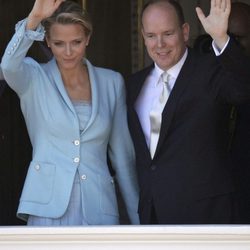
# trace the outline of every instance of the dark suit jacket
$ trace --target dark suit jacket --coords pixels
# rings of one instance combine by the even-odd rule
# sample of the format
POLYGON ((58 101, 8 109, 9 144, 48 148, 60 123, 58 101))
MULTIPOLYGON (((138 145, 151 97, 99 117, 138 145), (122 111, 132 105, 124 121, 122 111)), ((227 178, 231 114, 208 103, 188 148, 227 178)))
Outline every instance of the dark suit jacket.
POLYGON ((5 81, 0 79, 0 98, 5 88, 6 84, 6 82, 5 81))
POLYGON ((232 197, 233 186, 231 179, 231 161, 227 150, 228 142, 228 122, 231 103, 241 103, 250 98, 250 87, 248 83, 249 75, 249 70, 242 55, 236 46, 231 41, 221 56, 210 55, 202 56, 189 49, 188 56, 180 72, 162 115, 162 126, 158 144, 154 158, 151 158, 145 139, 134 105, 146 78, 152 69, 153 65, 131 76, 127 83, 128 121, 136 152, 137 164, 140 188, 140 194, 139 211, 141 223, 146 224, 150 223, 151 208, 154 206, 159 223, 163 224, 206 223, 231 223, 233 210, 232 197))
MULTIPOLYGON (((250 224, 250 103, 245 105, 241 105, 237 107, 236 124, 232 142, 231 150, 234 167, 233 172, 236 190, 236 196, 238 200, 239 204, 239 223, 244 224, 250 224)), ((249 81, 250 84, 250 78, 249 81)))

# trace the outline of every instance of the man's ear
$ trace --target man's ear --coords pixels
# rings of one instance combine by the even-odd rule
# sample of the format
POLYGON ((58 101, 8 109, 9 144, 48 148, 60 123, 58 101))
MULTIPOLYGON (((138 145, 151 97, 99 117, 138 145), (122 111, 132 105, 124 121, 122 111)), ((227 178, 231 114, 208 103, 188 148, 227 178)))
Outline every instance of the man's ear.
POLYGON ((190 27, 188 23, 184 23, 182 26, 182 30, 185 43, 186 42, 188 42, 189 38, 190 27))

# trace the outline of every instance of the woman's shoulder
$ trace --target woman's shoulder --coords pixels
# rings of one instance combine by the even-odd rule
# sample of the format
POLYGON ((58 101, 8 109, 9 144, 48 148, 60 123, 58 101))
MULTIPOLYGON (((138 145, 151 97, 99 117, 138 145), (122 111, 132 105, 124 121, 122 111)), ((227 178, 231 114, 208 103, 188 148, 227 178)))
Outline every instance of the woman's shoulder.
POLYGON ((109 68, 99 67, 95 67, 97 73, 101 75, 102 75, 102 77, 110 78, 113 79, 122 78, 122 76, 119 72, 109 68))
POLYGON ((99 75, 105 78, 122 78, 122 75, 117 71, 116 70, 104 67, 96 66, 92 64, 87 60, 86 61, 89 71, 92 71, 95 75, 99 75))

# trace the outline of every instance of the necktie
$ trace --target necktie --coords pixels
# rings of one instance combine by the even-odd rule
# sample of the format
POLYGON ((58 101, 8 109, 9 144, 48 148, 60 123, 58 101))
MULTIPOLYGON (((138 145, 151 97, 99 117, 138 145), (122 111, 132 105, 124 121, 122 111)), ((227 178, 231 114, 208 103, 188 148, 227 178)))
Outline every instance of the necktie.
POLYGON ((162 113, 162 112, 170 94, 171 90, 169 83, 169 76, 170 76, 167 72, 163 72, 160 77, 159 80, 158 84, 162 84, 162 91, 158 99, 153 106, 152 110, 150 112, 150 124, 151 128, 150 133, 150 152, 152 159, 155 153, 159 137, 161 127, 162 113))

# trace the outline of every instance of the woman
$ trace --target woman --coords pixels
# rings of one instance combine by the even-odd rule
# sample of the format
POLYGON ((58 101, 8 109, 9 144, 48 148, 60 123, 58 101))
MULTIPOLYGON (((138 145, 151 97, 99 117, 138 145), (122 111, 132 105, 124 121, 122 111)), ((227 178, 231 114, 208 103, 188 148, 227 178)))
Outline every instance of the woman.
POLYGON ((7 83, 18 93, 33 149, 33 158, 29 168, 23 189, 17 214, 21 218, 27 220, 29 225, 58 225, 119 224, 119 219, 113 178, 110 175, 107 163, 107 150, 124 199, 130 219, 133 224, 139 224, 137 212, 138 196, 136 177, 134 163, 134 151, 127 126, 124 88, 123 79, 119 73, 106 69, 94 67, 85 57, 85 50, 88 45, 92 31, 92 25, 86 13, 75 2, 59 0, 36 0, 28 18, 18 23, 16 27, 16 32, 8 45, 2 60, 2 67, 7 83), (30 58, 25 57, 28 50, 34 40, 44 40, 44 35, 54 57, 47 64, 40 64, 30 58))

